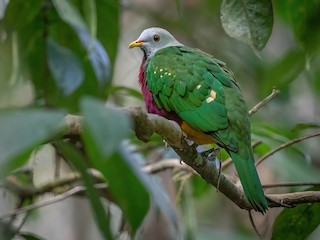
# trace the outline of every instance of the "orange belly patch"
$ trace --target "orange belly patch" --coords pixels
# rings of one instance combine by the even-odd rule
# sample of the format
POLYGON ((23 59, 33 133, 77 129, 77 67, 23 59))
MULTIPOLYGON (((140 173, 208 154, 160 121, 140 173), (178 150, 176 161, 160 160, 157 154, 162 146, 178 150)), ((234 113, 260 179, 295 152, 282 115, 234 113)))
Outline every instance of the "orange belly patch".
POLYGON ((212 137, 211 137, 204 133, 200 131, 193 129, 190 125, 183 121, 181 125, 180 126, 183 131, 187 134, 188 138, 189 138, 195 142, 196 144, 201 145, 207 144, 211 144, 215 143, 215 142, 212 137))

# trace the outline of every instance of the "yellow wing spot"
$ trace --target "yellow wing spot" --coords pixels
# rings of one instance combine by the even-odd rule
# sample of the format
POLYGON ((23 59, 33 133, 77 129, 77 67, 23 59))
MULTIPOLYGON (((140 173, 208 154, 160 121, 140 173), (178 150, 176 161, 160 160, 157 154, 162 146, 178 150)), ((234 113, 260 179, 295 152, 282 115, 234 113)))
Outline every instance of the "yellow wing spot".
POLYGON ((160 71, 161 72, 164 70, 161 68, 160 71))
POLYGON ((160 75, 160 78, 163 78, 163 75, 160 75))
POLYGON ((211 89, 209 97, 206 99, 206 102, 209 103, 213 101, 214 101, 214 100, 216 97, 216 92, 212 90, 211 89))
POLYGON ((154 75, 155 74, 158 72, 154 71, 154 75))
POLYGON ((168 73, 166 72, 163 74, 168 75, 168 73))
POLYGON ((171 76, 171 73, 169 71, 168 76, 171 76))
POLYGON ((196 89, 200 89, 201 88, 201 84, 200 84, 196 86, 196 89))
POLYGON ((210 98, 211 96, 214 100, 216 97, 216 92, 213 90, 211 90, 210 93, 210 98))

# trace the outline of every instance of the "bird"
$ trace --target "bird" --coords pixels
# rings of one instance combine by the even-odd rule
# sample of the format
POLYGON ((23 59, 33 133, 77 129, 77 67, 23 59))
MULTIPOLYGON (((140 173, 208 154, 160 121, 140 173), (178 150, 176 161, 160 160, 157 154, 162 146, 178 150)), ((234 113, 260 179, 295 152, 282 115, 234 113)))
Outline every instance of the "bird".
POLYGON ((235 79, 232 71, 227 68, 225 63, 209 54, 198 49, 185 46, 177 40, 167 30, 157 27, 152 27, 144 30, 136 40, 130 43, 129 48, 139 47, 143 51, 143 56, 139 71, 138 79, 145 102, 146 108, 149 113, 157 114, 178 123, 189 139, 198 145, 210 144, 214 143, 225 149, 232 159, 245 194, 253 209, 264 214, 269 209, 254 162, 253 151, 251 145, 251 130, 247 105, 243 97, 238 83, 235 79))

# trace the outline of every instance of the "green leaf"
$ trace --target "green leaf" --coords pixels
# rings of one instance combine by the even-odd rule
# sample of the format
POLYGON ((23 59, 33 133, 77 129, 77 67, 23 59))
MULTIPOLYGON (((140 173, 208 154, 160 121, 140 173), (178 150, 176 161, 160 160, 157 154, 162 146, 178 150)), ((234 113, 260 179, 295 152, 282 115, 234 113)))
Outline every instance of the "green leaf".
POLYGON ((85 22, 79 12, 77 8, 71 4, 68 0, 53 0, 53 4, 59 15, 63 21, 72 27, 72 28, 77 34, 83 46, 88 53, 88 58, 94 70, 97 79, 101 87, 105 87, 110 79, 111 72, 110 61, 109 57, 102 44, 97 39, 93 39, 89 32, 88 28, 85 22))
POLYGON ((34 0, 32 1, 9 1, 9 2, 5 10, 5 15, 3 20, 5 25, 7 28, 7 30, 13 30, 17 31, 21 29, 32 21, 39 13, 40 12, 43 1, 41 0, 34 0))
POLYGON ((24 161, 26 160, 25 156, 27 152, 30 152, 36 145, 41 143, 60 130, 62 126, 62 121, 65 114, 58 111, 54 111, 35 109, 22 109, 18 110, 5 110, 0 112, 0 133, 1 131, 0 140, 0 177, 22 164, 20 156, 24 156, 24 161), (12 162, 13 158, 17 158, 16 161, 12 162))
POLYGON ((83 20, 81 15, 76 7, 71 4, 69 0, 52 0, 52 2, 60 17, 63 21, 70 25, 73 29, 77 31, 82 30, 87 30, 87 27, 85 21, 83 20))
POLYGON ((83 136, 86 150, 95 168, 102 172, 107 181, 111 192, 117 202, 128 220, 132 228, 134 234, 142 222, 149 208, 149 194, 134 170, 133 165, 129 165, 124 156, 121 143, 124 138, 128 136, 129 132, 130 122, 128 116, 122 111, 110 108, 106 108, 102 102, 91 98, 84 98, 81 102, 81 108, 84 118, 84 129, 83 136))
POLYGON ((142 183, 137 173, 134 169, 132 164, 128 164, 124 155, 124 150, 119 150, 118 152, 114 152, 108 159, 91 159, 94 163, 95 167, 102 172, 108 183, 110 190, 116 201, 119 205, 130 224, 133 233, 135 233, 140 226, 142 222, 148 211, 150 203, 150 197, 148 191, 142 183))
POLYGON ((0 219, 0 237, 3 239, 8 240, 6 239, 11 239, 15 236, 16 232, 17 231, 13 231, 16 229, 13 229, 12 224, 11 224, 0 219))
POLYGON ((104 47, 108 53, 112 63, 114 64, 117 53, 119 39, 120 31, 120 8, 121 4, 119 0, 100 0, 96 2, 97 16, 98 20, 97 33, 97 37, 101 42, 104 47), (105 9, 108 9, 108 14, 106 14, 105 9))
POLYGON ((171 222, 177 231, 178 229, 178 218, 176 212, 166 191, 163 187, 162 184, 157 181, 156 178, 149 175, 142 171, 140 166, 136 163, 144 163, 144 160, 140 156, 140 155, 136 153, 132 153, 135 149, 130 148, 129 144, 123 144, 122 153, 123 158, 133 171, 137 177, 145 187, 151 195, 153 200, 157 206, 162 212, 171 222))
POLYGON ((45 240, 45 239, 33 233, 25 232, 20 233, 18 234, 19 236, 20 237, 26 240, 45 240))
POLYGON ((94 70, 96 78, 97 78, 98 82, 101 87, 105 87, 108 83, 110 79, 111 73, 111 66, 109 57, 102 44, 97 40, 93 40, 88 32, 89 31, 79 31, 78 34, 81 41, 83 45, 86 49, 88 53, 88 58, 94 70))
POLYGON ((274 87, 281 89, 286 87, 299 76, 300 73, 305 69, 306 61, 306 56, 304 52, 300 50, 294 50, 290 51, 284 55, 281 59, 265 69, 264 77, 262 81, 261 80, 262 85, 261 89, 266 92, 270 92, 274 87))
POLYGON ((293 29, 296 38, 303 48, 307 51, 312 54, 316 52, 315 50, 319 48, 320 34, 320 21, 318 21, 319 17, 320 5, 320 1, 316 0, 310 1, 290 0, 282 0, 280 1, 275 1, 275 8, 277 11, 278 15, 282 17, 286 21, 290 24, 293 29))
POLYGON ((299 123, 291 130, 294 132, 298 132, 308 129, 320 128, 320 124, 314 123, 299 123))
POLYGON ((81 63, 77 56, 69 49, 63 47, 58 44, 52 39, 48 37, 47 42, 48 64, 49 68, 52 73, 57 84, 63 95, 69 95, 75 91, 82 83, 84 78, 84 73, 82 68, 81 63))
POLYGON ((90 97, 84 97, 81 101, 81 110, 84 117, 84 122, 86 130, 84 134, 90 134, 84 136, 90 138, 90 142, 92 142, 88 145, 91 156, 95 153, 99 153, 98 159, 104 159, 110 156, 114 151, 119 149, 121 141, 128 136, 131 124, 130 120, 124 111, 117 109, 106 107, 103 102, 90 97))
POLYGON ((83 1, 83 8, 84 16, 86 20, 87 24, 89 28, 90 35, 92 39, 95 39, 97 34, 97 18, 96 1, 94 0, 87 0, 83 1))
POLYGON ((112 85, 109 87, 108 88, 108 95, 111 94, 115 94, 119 92, 121 92, 122 95, 124 93, 132 97, 134 97, 140 100, 143 100, 143 96, 141 92, 136 90, 136 89, 124 86, 120 86, 112 85))
POLYGON ((320 223, 320 203, 315 203, 313 204, 302 204, 294 208, 285 209, 281 212, 277 218, 274 223, 273 228, 272 240, 282 239, 295 240, 299 240, 299 239, 303 240, 307 238, 317 227, 320 223))
POLYGON ((63 157, 70 161, 74 166, 80 173, 83 181, 86 188, 86 193, 89 200, 97 223, 100 231, 106 239, 113 239, 110 227, 110 222, 109 217, 100 199, 100 197, 97 191, 94 187, 94 182, 90 175, 89 175, 87 171, 88 167, 86 165, 86 159, 82 156, 80 152, 71 145, 67 143, 63 142, 58 142, 60 143, 56 143, 58 150, 62 153, 63 157))
POLYGON ((212 186, 205 181, 203 181, 203 179, 197 175, 193 175, 191 179, 192 181, 192 193, 193 197, 197 198, 202 196, 210 190, 212 189, 212 186))
POLYGON ((267 42, 270 36, 272 31, 273 21, 273 15, 272 4, 270 0, 223 0, 221 7, 221 19, 222 25, 227 34, 236 39, 250 46, 255 51, 259 51, 263 49, 267 42))

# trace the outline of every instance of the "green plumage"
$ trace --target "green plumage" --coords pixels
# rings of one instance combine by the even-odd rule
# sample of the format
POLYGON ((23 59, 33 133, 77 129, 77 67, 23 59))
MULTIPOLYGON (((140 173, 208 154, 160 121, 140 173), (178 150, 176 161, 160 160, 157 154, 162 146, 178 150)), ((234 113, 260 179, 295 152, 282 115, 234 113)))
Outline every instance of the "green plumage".
POLYGON ((268 207, 254 164, 251 142, 250 126, 247 106, 242 96, 238 85, 234 79, 231 71, 226 68, 224 63, 201 51, 183 46, 174 46, 165 48, 159 50, 152 56, 147 64, 147 85, 149 89, 153 94, 153 98, 158 107, 169 112, 174 111, 182 120, 186 122, 194 129, 204 132, 212 137, 221 147, 225 148, 232 158, 242 184, 245 193, 252 206, 258 211, 265 212, 268 207))

